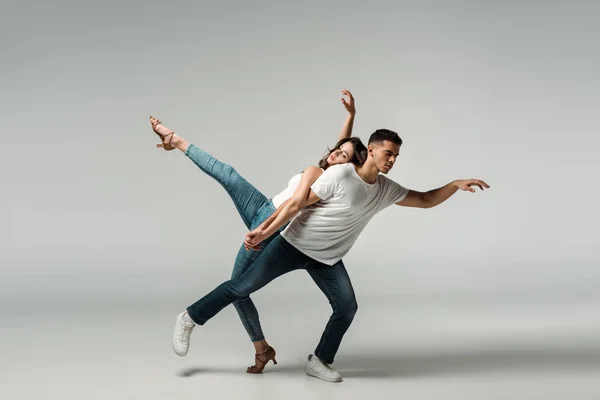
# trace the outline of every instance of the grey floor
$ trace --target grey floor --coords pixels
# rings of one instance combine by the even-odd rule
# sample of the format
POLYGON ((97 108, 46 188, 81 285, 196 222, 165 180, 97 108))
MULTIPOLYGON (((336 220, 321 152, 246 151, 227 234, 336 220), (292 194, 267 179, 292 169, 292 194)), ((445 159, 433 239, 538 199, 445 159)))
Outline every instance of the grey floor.
POLYGON ((21 399, 57 398, 64 399, 170 399, 174 398, 265 399, 369 399, 392 398, 421 399, 600 399, 600 320, 596 312, 599 304, 588 300, 564 302, 484 301, 472 302, 467 299, 370 297, 361 300, 358 314, 343 343, 334 367, 346 378, 342 384, 325 383, 303 374, 304 359, 317 342, 329 312, 325 299, 270 299, 258 298, 264 327, 268 338, 278 351, 278 366, 270 365, 262 375, 249 375, 244 372, 254 354, 233 308, 227 308, 207 325, 195 329, 188 357, 180 358, 172 352, 170 342, 175 314, 186 304, 178 300, 144 304, 108 300, 102 304, 41 304, 3 311, 2 338, 2 398, 21 399))

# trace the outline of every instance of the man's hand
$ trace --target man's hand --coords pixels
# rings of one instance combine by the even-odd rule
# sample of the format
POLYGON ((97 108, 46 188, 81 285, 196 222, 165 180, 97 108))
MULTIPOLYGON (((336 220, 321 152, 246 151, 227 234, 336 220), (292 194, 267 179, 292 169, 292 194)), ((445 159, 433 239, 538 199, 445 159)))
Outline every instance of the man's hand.
POLYGON ((341 100, 344 106, 349 113, 353 116, 356 114, 355 103, 353 96, 350 91, 346 90, 342 90, 341 92, 343 95, 349 97, 347 101, 343 96, 341 100))
POLYGON ((454 182, 459 189, 464 191, 475 192, 475 189, 471 186, 477 186, 482 190, 484 190, 484 188, 491 188, 488 184, 481 180, 475 179, 470 179, 466 180, 458 180, 454 182))
POLYGON ((265 240, 266 238, 264 231, 257 228, 247 234, 244 241, 244 246, 247 251, 251 250, 260 250, 259 246, 261 242, 265 240))
POLYGON ((481 180, 475 179, 469 179, 465 180, 459 180, 453 181, 442 187, 425 192, 410 190, 404 199, 396 203, 398 206, 421 208, 431 208, 439 205, 455 194, 459 189, 464 191, 475 192, 475 189, 471 186, 477 186, 482 190, 490 187, 488 184, 481 180))

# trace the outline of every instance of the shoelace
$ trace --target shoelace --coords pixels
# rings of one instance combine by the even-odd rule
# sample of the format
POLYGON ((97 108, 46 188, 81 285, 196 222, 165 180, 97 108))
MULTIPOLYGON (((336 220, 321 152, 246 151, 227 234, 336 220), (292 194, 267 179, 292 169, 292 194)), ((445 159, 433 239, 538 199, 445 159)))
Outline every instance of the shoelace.
POLYGON ((333 372, 333 369, 327 365, 326 365, 323 363, 318 361, 317 360, 316 365, 318 372, 326 372, 330 373, 333 372))
POLYGON ((183 328, 177 336, 179 342, 188 343, 190 337, 191 331, 194 326, 192 325, 184 324, 183 328))

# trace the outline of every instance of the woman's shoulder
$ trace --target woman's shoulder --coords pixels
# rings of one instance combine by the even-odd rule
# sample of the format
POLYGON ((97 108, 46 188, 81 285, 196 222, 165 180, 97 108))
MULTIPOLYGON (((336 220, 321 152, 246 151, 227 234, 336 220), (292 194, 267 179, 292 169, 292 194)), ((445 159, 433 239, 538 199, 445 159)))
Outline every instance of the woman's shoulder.
POLYGON ((319 176, 325 171, 321 168, 316 166, 312 166, 312 165, 304 169, 303 174, 306 175, 319 176))

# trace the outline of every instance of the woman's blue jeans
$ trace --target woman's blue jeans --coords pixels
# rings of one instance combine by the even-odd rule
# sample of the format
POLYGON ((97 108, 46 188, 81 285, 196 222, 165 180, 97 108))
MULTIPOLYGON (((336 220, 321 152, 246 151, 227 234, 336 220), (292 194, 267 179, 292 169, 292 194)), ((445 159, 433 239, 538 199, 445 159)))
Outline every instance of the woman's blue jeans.
MULTIPOLYGON (((242 245, 238 253, 231 278, 187 308, 188 314, 197 324, 202 325, 229 304, 233 303, 248 333, 253 341, 264 340, 257 311, 249 295, 283 274, 299 269, 305 269, 330 301, 333 311, 314 354, 326 363, 332 363, 344 335, 351 323, 357 310, 357 303, 352 285, 342 260, 330 267, 305 255, 288 242, 278 232, 260 244, 261 251, 247 251, 242 245)), ((204 171, 218 181, 229 194, 249 230, 255 228, 274 212, 274 207, 271 201, 250 184, 230 166, 221 162, 195 146, 190 144, 185 154, 204 171)))
MULTIPOLYGON (((243 178, 233 167, 218 160, 194 145, 190 144, 185 154, 202 170, 222 185, 231 198, 246 227, 250 230, 254 229, 267 219, 275 210, 273 203, 257 189, 243 178)), ((251 298, 247 296, 234 302, 235 307, 245 328, 253 342, 263 340, 264 338, 257 310, 251 298)), ((256 251, 248 251, 241 245, 234 263, 231 279, 241 275, 249 268, 260 253, 256 251)), ((259 247, 264 248, 273 239, 274 235, 262 243, 259 247)))

